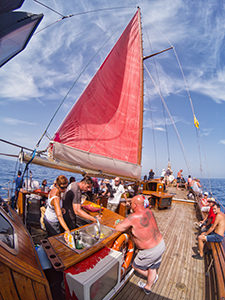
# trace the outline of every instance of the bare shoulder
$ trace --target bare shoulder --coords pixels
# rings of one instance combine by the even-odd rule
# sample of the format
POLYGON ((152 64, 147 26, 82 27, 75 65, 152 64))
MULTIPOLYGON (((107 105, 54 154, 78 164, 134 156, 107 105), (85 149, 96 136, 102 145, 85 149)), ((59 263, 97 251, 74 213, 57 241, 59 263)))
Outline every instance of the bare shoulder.
POLYGON ((130 221, 138 219, 142 216, 140 213, 133 213, 129 215, 128 215, 127 219, 130 221))
POLYGON ((217 219, 220 220, 225 220, 225 214, 221 212, 218 212, 216 216, 217 219))
POLYGON ((225 214, 224 213, 220 212, 221 218, 225 219, 225 214))
POLYGON ((59 192, 57 188, 53 188, 50 192, 50 196, 49 194, 50 198, 55 197, 60 198, 59 192))

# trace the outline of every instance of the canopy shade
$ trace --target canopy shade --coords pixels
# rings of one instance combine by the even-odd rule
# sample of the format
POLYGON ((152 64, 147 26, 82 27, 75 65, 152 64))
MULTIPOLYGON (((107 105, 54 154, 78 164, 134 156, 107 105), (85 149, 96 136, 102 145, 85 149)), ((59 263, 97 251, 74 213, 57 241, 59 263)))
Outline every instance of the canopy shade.
POLYGON ((0 67, 4 65, 8 61, 20 52, 25 48, 37 27, 43 18, 43 14, 36 15, 25 12, 9 12, 0 15, 0 67))
POLYGON ((0 3, 0 14, 12 11, 13 10, 17 9, 21 7, 24 1, 25 0, 1 0, 0 3))

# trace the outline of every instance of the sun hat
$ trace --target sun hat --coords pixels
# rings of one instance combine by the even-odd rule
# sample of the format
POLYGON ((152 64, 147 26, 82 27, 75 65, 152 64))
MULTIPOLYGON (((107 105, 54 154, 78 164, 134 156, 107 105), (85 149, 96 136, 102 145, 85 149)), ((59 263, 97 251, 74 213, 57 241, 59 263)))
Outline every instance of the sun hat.
POLYGON ((217 201, 213 198, 209 198, 208 201, 211 202, 215 202, 217 201))

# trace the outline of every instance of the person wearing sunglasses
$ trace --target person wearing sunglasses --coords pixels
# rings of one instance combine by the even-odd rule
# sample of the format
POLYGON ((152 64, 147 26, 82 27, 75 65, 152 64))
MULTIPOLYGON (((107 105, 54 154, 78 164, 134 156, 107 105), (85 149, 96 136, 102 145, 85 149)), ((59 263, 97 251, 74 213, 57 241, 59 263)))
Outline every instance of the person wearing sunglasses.
POLYGON ((68 179, 63 175, 61 175, 56 178, 55 186, 54 186, 49 193, 47 202, 47 206, 44 217, 44 222, 46 230, 48 234, 48 236, 53 236, 59 234, 64 231, 66 232, 70 232, 69 228, 66 223, 63 216, 63 208, 62 210, 63 202, 62 196, 64 192, 65 192, 68 185, 68 179))

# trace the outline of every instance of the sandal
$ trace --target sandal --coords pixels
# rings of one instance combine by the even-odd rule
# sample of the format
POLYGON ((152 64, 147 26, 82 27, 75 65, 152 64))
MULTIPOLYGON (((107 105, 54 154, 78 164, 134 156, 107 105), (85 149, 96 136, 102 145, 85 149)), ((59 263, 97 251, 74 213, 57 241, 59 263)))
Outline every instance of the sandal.
MULTIPOLYGON (((139 287, 142 288, 145 293, 145 294, 149 295, 151 292, 152 291, 145 288, 146 285, 147 284, 142 281, 139 281, 138 284, 139 287)), ((158 278, 158 274, 156 274, 156 276, 152 286, 157 282, 158 278)))

